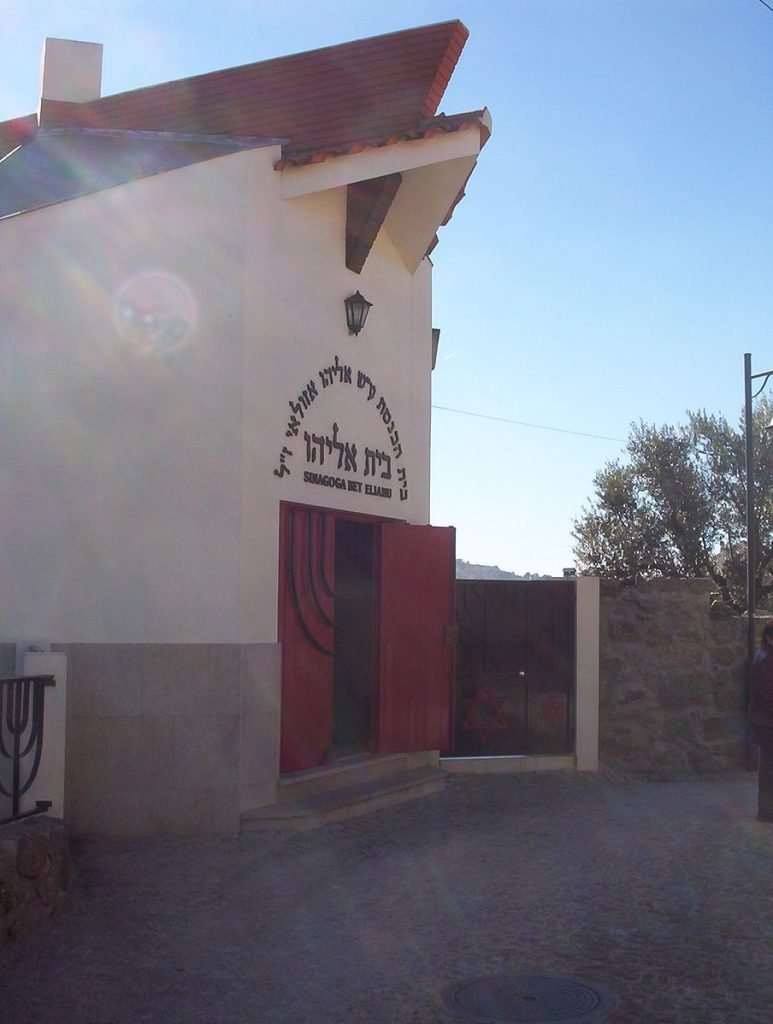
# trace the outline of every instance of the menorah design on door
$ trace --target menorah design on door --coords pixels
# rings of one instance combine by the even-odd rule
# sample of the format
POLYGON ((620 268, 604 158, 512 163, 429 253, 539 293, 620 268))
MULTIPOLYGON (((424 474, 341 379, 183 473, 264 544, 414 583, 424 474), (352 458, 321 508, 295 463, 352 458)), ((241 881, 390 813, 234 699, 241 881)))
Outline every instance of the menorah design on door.
POLYGON ((54 676, 41 675, 0 679, 0 765, 10 761, 10 787, 7 779, 8 771, 0 771, 0 794, 11 800, 12 810, 11 817, 3 820, 10 820, 47 810, 51 802, 38 801, 34 810, 20 813, 20 799, 29 790, 37 775, 42 757, 45 688, 54 685, 54 676))

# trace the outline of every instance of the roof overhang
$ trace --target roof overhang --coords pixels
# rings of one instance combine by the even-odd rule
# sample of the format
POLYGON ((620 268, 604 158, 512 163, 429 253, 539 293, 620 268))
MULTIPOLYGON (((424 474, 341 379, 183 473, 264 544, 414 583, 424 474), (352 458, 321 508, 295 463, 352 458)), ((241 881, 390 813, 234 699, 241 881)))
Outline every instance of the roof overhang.
POLYGON ((297 167, 283 159, 276 167, 282 172, 281 195, 283 199, 291 199, 389 174, 400 173, 460 158, 471 157, 476 158, 485 142, 484 131, 490 131, 490 117, 485 110, 479 121, 464 129, 417 140, 390 141, 340 155, 331 155, 319 161, 314 160, 297 167))
POLYGON ((407 269, 413 273, 432 247, 437 231, 447 220, 475 165, 476 156, 464 156, 429 166, 414 169, 403 174, 403 181, 384 221, 383 227, 399 252, 407 269))
POLYGON ((491 130, 491 118, 485 109, 459 129, 413 140, 390 141, 340 155, 325 154, 319 162, 311 161, 299 166, 280 161, 282 198, 287 200, 399 174, 401 180, 381 221, 408 269, 413 273, 432 246, 438 228, 446 222, 460 196, 491 130))

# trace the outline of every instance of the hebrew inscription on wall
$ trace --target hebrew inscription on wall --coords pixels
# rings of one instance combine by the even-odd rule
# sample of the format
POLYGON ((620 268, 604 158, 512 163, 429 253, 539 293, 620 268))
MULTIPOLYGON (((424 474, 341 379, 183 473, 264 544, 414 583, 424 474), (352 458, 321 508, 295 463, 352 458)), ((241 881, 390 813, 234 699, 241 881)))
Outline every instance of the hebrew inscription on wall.
POLYGON ((285 429, 286 442, 281 448, 273 474, 280 478, 301 472, 303 482, 382 498, 408 500, 408 485, 406 468, 399 465, 403 452, 399 429, 386 398, 368 374, 340 361, 336 354, 332 365, 321 368, 303 387, 298 394, 288 400, 289 414, 285 429), (321 393, 330 388, 341 386, 353 389, 361 395, 363 402, 370 406, 383 431, 383 448, 364 445, 354 438, 344 436, 336 421, 323 433, 310 432, 305 425, 307 414, 321 393))

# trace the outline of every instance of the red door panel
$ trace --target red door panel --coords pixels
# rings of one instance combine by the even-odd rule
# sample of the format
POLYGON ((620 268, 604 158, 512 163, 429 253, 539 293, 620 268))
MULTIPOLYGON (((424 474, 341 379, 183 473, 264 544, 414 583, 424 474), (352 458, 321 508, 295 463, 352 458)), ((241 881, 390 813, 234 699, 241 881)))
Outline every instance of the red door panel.
POLYGON ((455 529, 391 523, 381 525, 378 726, 378 751, 385 752, 448 749, 451 745, 451 711, 454 649, 449 636, 454 620, 455 529))
POLYGON ((282 674, 280 772, 287 772, 318 765, 332 742, 333 670, 333 623, 334 519, 321 510, 282 506, 280 514, 280 640, 282 647, 282 674))

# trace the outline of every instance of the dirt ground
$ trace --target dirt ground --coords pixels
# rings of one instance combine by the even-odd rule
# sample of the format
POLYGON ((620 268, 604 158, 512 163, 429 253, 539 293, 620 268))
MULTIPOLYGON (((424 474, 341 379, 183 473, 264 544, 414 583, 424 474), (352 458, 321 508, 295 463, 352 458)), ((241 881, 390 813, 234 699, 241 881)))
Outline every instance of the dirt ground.
POLYGON ((74 909, 47 928, 7 949, 0 958, 0 1021, 4 1024, 392 1024, 445 1024, 454 1019, 443 1006, 442 993, 449 984, 484 975, 535 973, 568 976, 602 987, 616 996, 618 1008, 597 1020, 628 1024, 769 1024, 773 1019, 773 827, 755 821, 756 777, 740 774, 704 781, 652 783, 560 772, 540 775, 450 776, 446 793, 299 836, 274 833, 237 838, 139 840, 89 839, 73 844, 80 879, 74 909))

